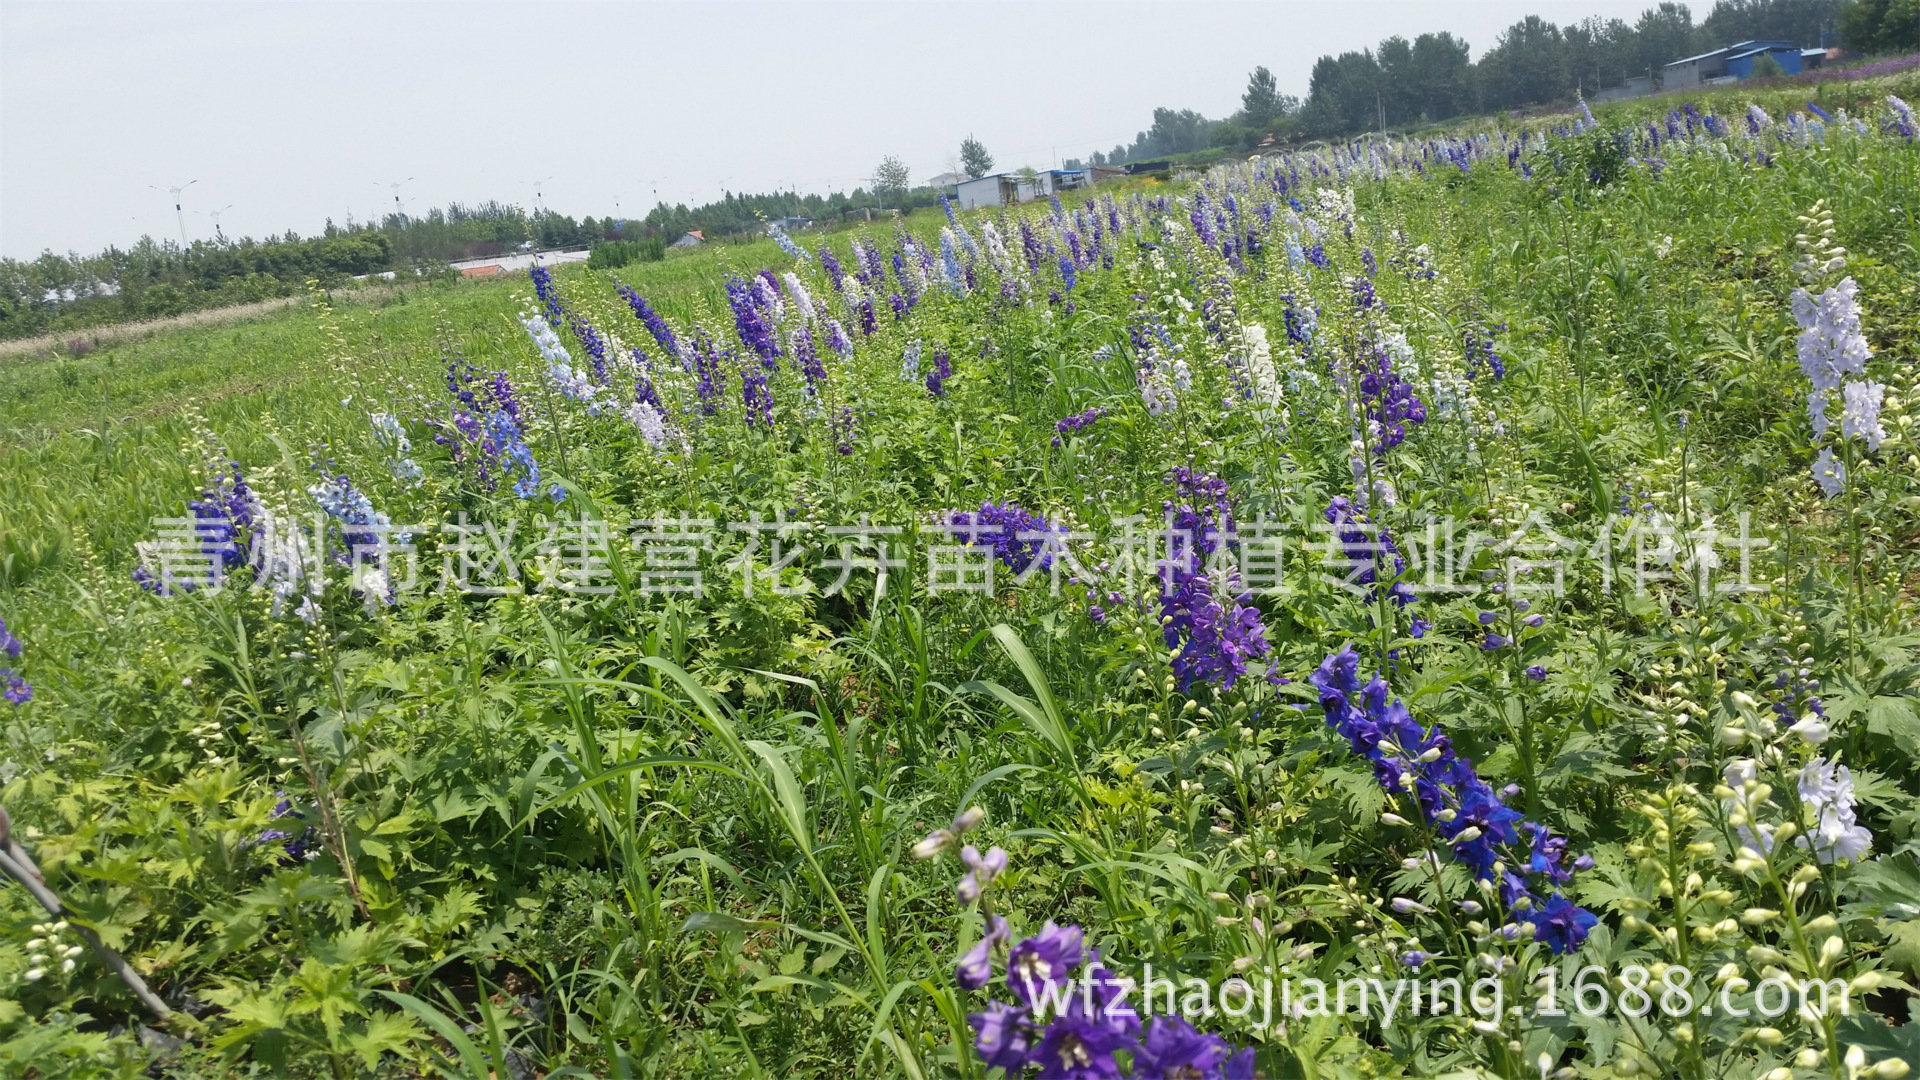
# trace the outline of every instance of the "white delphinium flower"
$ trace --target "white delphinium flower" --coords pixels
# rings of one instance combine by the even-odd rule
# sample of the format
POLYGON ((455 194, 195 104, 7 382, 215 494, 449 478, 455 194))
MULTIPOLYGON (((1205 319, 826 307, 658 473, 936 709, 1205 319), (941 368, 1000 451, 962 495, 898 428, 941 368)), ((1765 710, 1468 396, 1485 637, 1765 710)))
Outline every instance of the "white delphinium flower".
POLYGON ((639 431, 650 446, 656 450, 664 449, 668 442, 668 430, 664 417, 649 402, 637 401, 627 407, 624 415, 639 431))
POLYGON ((1757 821, 1757 815, 1771 790, 1767 785, 1758 782, 1758 762, 1751 758, 1741 758, 1729 763, 1723 771, 1723 780, 1732 795, 1722 800, 1722 807, 1743 845, 1764 854, 1770 852, 1774 844, 1775 826, 1757 821))
POLYGON ((1843 411, 1841 419, 1842 437, 1848 439, 1858 438, 1865 443, 1870 451, 1877 451, 1886 434, 1879 421, 1886 389, 1885 384, 1869 381, 1848 381, 1843 388, 1843 411))
POLYGON ((1827 498, 1834 498, 1843 491, 1847 476, 1844 464, 1834 458, 1830 447, 1822 447, 1812 467, 1814 478, 1827 498))
POLYGON ((1815 297, 1802 287, 1790 295, 1793 314, 1802 331, 1797 342, 1802 372, 1817 389, 1832 390, 1838 387, 1844 376, 1861 374, 1871 354, 1860 330, 1860 308, 1856 300, 1857 284, 1849 277, 1815 297))
POLYGON ((1809 836, 1802 836, 1797 842, 1803 847, 1810 847, 1821 862, 1831 863, 1837 859, 1858 860, 1870 850, 1873 841, 1870 831, 1857 823, 1855 812, 1855 796, 1851 774, 1847 767, 1816 758, 1805 766, 1799 775, 1798 792, 1803 803, 1815 812, 1816 825, 1809 836))
POLYGON ((1256 399, 1265 413, 1281 409, 1285 404, 1265 327, 1258 324, 1241 324, 1240 333, 1245 347, 1247 368, 1256 399))
POLYGON ((789 271, 782 274, 782 279, 797 309, 804 320, 811 322, 815 320, 816 315, 810 294, 801 280, 795 273, 789 271))

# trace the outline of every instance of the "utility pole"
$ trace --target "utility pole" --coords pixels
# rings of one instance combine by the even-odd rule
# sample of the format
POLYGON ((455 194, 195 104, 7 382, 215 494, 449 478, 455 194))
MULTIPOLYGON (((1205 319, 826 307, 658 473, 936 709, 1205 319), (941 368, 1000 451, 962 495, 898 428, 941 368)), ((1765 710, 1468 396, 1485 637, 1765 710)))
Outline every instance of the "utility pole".
POLYGON ((224 243, 225 239, 221 229, 220 220, 221 215, 227 210, 233 208, 232 203, 219 209, 201 212, 208 216, 215 229, 217 239, 224 243))
POLYGON ((199 181, 195 179, 181 185, 162 188, 156 185, 149 185, 155 190, 164 190, 169 192, 174 199, 183 252, 189 247, 184 221, 181 199, 183 191, 199 181))
POLYGON ((410 177, 405 180, 382 184, 376 181, 374 186, 385 186, 389 188, 393 195, 396 216, 399 223, 404 226, 405 222, 404 208, 400 196, 400 190, 403 185, 410 182, 416 178, 410 177))
POLYGON ((554 177, 550 176, 531 182, 531 186, 535 189, 536 203, 536 214, 544 212, 543 199, 543 184, 554 177))

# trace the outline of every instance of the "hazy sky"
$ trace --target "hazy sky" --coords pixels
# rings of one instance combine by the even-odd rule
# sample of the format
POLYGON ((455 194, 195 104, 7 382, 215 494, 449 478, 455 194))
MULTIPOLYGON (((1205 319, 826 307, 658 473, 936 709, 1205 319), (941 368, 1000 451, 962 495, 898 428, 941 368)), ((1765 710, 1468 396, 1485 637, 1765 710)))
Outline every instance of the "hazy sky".
POLYGON ((1284 91, 1304 95, 1312 60, 1392 35, 1451 29, 1481 55, 1503 28, 1529 12, 1563 23, 1591 14, 1633 19, 1651 0, 1244 3, 527 4, 427 3, 34 4, 0 0, 0 254, 17 257, 179 235, 167 186, 197 180, 183 195, 190 238, 212 236, 211 210, 228 236, 317 232, 327 220, 363 219, 393 206, 389 182, 414 178, 401 189, 410 209, 492 198, 531 206, 539 179, 546 206, 573 214, 640 216, 657 201, 702 203, 728 189, 826 191, 858 186, 885 153, 900 156, 918 179, 943 171, 967 133, 981 138, 1002 168, 1045 164, 1131 141, 1161 105, 1221 116, 1233 111, 1252 67, 1268 65, 1284 91))

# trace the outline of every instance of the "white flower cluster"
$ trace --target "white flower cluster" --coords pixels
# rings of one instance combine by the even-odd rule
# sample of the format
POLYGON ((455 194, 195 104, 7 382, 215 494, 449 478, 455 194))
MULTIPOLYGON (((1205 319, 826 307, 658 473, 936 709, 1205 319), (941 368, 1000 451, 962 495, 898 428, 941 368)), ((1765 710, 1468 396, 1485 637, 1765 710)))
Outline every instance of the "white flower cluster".
POLYGON ((80 945, 63 945, 59 937, 70 927, 64 919, 53 922, 34 924, 30 930, 34 935, 26 944, 28 969, 25 973, 26 981, 37 982, 46 976, 49 966, 57 961, 61 974, 71 974, 74 970, 79 956, 84 950, 80 945))

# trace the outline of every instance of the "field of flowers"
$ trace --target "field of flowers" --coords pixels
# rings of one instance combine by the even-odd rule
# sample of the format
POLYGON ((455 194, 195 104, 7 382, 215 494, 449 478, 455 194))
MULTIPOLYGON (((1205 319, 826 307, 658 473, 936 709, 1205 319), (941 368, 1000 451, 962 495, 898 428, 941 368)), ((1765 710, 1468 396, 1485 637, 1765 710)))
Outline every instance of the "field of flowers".
POLYGON ((1543 126, 1324 147, 1004 210, 955 213, 724 248, 608 274, 581 267, 341 302, 0 369, 0 791, 10 830, 0 868, 44 888, 0 887, 0 1073, 12 1075, 1160 1077, 1901 1077, 1920 1056, 1920 642, 1912 591, 1920 581, 1920 159, 1910 77, 1572 115, 1543 126))

